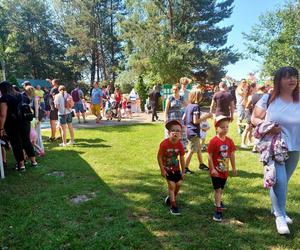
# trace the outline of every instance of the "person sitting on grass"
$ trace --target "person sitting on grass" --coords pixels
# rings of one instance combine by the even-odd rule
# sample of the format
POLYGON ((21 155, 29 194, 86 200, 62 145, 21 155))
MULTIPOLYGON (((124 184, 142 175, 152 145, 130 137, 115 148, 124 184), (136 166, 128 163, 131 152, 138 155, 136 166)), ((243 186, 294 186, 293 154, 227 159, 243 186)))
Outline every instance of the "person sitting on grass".
POLYGON ((185 153, 183 145, 180 141, 182 129, 181 123, 177 120, 171 120, 166 123, 165 127, 168 130, 169 138, 163 140, 160 144, 159 150, 157 156, 158 163, 161 171, 161 175, 166 179, 168 187, 169 195, 165 199, 165 204, 170 207, 171 214, 176 215, 180 215, 180 211, 176 204, 176 197, 179 191, 181 183, 184 178, 185 172, 184 174, 185 164, 184 155, 185 153), (178 161, 178 155, 180 156, 178 161))
POLYGON ((197 153, 199 164, 199 169, 208 170, 208 167, 204 163, 202 158, 202 154, 200 140, 200 124, 202 120, 212 117, 212 113, 207 113, 201 117, 200 107, 200 103, 202 99, 202 91, 199 89, 195 89, 190 92, 189 97, 189 103, 185 110, 185 112, 182 119, 187 128, 187 135, 188 143, 187 147, 188 151, 186 158, 185 167, 185 173, 193 173, 188 167, 190 163, 192 157, 194 153, 197 153))
POLYGON ((229 168, 229 159, 232 167, 233 175, 236 176, 237 174, 235 163, 235 157, 234 153, 236 149, 234 143, 230 138, 226 136, 228 132, 230 120, 230 117, 222 116, 217 116, 215 120, 215 124, 217 135, 210 140, 208 147, 208 157, 210 174, 212 181, 213 187, 215 191, 215 212, 213 218, 214 221, 221 222, 223 217, 222 216, 222 212, 225 207, 221 200, 223 190, 228 176, 229 168))

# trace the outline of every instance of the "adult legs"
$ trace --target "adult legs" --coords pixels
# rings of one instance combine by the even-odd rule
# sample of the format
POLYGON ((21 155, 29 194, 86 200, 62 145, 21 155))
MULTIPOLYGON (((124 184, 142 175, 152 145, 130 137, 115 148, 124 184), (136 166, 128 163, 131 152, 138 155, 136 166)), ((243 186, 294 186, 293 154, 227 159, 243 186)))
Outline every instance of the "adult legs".
POLYGON ((51 132, 51 138, 53 138, 54 140, 56 133, 56 124, 57 120, 50 120, 51 132))
POLYGON ((299 152, 293 151, 288 153, 289 155, 289 159, 284 162, 286 163, 283 164, 275 163, 276 173, 276 182, 274 186, 270 189, 270 195, 275 216, 286 216, 286 199, 288 186, 288 182, 294 171, 298 163, 299 159, 299 152))

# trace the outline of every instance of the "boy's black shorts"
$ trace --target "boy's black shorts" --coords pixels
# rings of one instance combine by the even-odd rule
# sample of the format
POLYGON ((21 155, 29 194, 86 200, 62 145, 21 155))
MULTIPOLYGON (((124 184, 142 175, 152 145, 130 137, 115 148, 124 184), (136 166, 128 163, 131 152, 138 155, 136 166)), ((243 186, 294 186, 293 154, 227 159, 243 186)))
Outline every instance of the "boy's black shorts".
POLYGON ((182 180, 182 175, 180 171, 176 172, 167 172, 168 175, 166 177, 167 180, 177 183, 178 182, 181 180, 182 180))
POLYGON ((214 190, 215 189, 220 189, 218 188, 224 189, 224 187, 226 183, 227 179, 225 178, 215 177, 211 177, 214 190))

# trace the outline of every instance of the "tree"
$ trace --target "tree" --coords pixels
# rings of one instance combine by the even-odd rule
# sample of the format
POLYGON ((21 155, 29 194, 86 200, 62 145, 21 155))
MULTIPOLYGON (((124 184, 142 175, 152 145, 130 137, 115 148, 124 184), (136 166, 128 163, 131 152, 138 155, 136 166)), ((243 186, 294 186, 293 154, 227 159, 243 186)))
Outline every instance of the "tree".
POLYGON ((126 5, 128 13, 127 18, 121 23, 122 31, 122 37, 126 43, 127 71, 131 70, 136 71, 138 75, 143 74, 147 79, 150 74, 154 80, 162 83, 175 82, 183 75, 191 76, 193 72, 203 71, 207 71, 209 80, 214 80, 219 79, 225 74, 224 67, 230 63, 236 62, 238 58, 238 54, 230 47, 224 47, 227 40, 227 33, 231 31, 231 27, 220 28, 217 24, 225 18, 228 18, 232 12, 232 6, 233 0, 219 1, 168 0, 145 1, 136 1, 128 0, 126 5))
POLYGON ((62 31, 53 19, 51 9, 47 2, 40 0, 7 0, 9 1, 0 0, 1 9, 6 11, 6 23, 5 28, 9 33, 5 32, 1 34, 2 54, 4 51, 4 55, 6 62, 8 75, 13 75, 22 78, 37 78, 58 77, 61 79, 69 79, 73 77, 72 72, 69 67, 65 63, 65 48, 61 36, 62 31))
POLYGON ((300 2, 295 0, 289 2, 280 9, 270 12, 268 12, 260 17, 258 25, 253 26, 250 34, 244 34, 244 36, 247 40, 247 44, 249 57, 254 59, 263 58, 263 70, 262 75, 267 76, 272 75, 274 71, 280 67, 289 65, 298 68, 300 67, 300 22, 299 18, 300 10, 300 2))
POLYGON ((55 3, 56 8, 62 20, 62 23, 71 42, 69 43, 68 50, 68 55, 76 58, 80 58, 82 71, 88 69, 90 76, 91 82, 111 79, 115 80, 119 65, 122 55, 121 44, 117 36, 117 20, 121 14, 122 10, 122 0, 74 0, 72 1, 56 0, 55 3))

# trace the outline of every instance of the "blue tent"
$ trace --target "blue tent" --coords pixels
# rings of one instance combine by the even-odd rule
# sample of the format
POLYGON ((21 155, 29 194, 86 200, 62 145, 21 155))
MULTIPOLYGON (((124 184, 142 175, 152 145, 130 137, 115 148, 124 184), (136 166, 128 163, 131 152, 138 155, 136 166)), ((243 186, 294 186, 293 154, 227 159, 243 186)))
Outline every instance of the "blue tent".
POLYGON ((35 86, 39 85, 43 88, 44 87, 51 88, 51 87, 50 83, 45 80, 33 79, 17 79, 19 86, 22 86, 22 83, 26 81, 29 81, 33 87, 37 87, 35 86))

